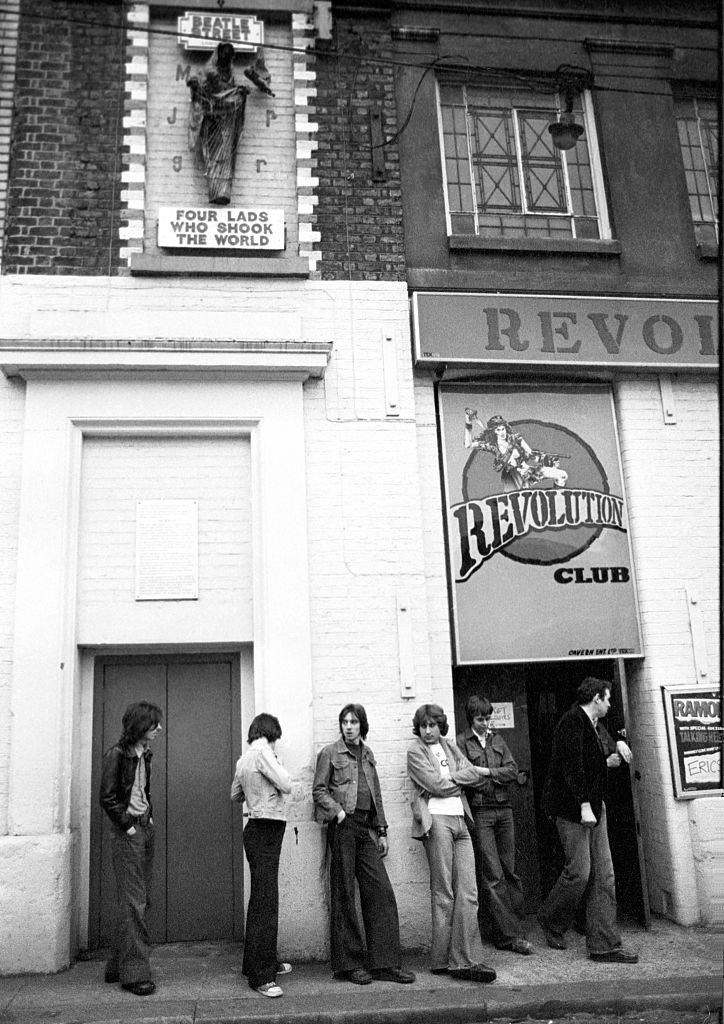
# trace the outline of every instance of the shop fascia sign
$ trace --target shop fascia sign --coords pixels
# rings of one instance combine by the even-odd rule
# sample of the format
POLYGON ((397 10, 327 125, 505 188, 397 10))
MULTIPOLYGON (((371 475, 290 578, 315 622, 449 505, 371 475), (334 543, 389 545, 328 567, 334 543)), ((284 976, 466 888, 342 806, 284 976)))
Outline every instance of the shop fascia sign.
POLYGON ((219 42, 230 41, 238 51, 255 52, 263 43, 263 23, 253 16, 186 11, 184 15, 177 18, 178 43, 188 50, 214 50, 219 42))
POLYGON ((282 208, 200 207, 183 207, 178 205, 171 207, 160 207, 158 223, 158 246, 163 248, 228 250, 232 252, 259 252, 283 250, 285 246, 284 213, 282 208))
POLYGON ((417 365, 482 365, 515 363, 545 367, 621 367, 662 370, 713 370, 718 368, 718 304, 715 300, 638 298, 606 296, 417 292, 412 297, 415 355, 417 365))

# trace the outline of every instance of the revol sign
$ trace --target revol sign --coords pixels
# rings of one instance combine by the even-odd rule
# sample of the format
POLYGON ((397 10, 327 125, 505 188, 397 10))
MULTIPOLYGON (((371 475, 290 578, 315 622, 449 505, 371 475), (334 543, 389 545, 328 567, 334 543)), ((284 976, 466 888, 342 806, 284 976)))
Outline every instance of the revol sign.
POLYGON ((688 369, 715 370, 718 366, 718 303, 713 300, 675 300, 646 298, 418 292, 412 298, 416 363, 425 365, 528 364, 547 366, 605 366, 665 370, 688 369))

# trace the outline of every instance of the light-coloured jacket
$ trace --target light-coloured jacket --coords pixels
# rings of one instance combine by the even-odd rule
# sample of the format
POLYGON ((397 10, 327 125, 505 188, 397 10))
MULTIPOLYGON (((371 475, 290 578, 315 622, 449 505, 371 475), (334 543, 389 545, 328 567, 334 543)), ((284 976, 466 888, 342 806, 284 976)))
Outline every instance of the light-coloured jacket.
POLYGON ((431 796, 443 798, 460 795, 467 821, 472 825, 473 821, 469 805, 462 787, 474 785, 481 777, 479 770, 472 765, 453 742, 442 737, 439 741, 447 756, 450 768, 450 778, 443 776, 440 766, 427 744, 419 737, 415 737, 407 752, 407 772, 412 786, 411 803, 413 818, 411 837, 422 840, 432 827, 432 816, 427 805, 431 796))
POLYGON ((231 801, 246 802, 249 817, 279 820, 286 820, 284 794, 290 793, 292 788, 290 775, 283 767, 266 738, 263 737, 253 741, 249 748, 238 760, 231 788, 231 801))

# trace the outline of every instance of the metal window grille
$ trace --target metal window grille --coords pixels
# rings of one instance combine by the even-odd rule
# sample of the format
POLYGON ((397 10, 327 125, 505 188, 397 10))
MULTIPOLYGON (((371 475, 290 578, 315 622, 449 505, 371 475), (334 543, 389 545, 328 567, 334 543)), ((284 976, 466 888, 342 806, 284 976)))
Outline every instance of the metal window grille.
MULTIPOLYGON (((593 166, 586 133, 573 150, 563 153, 554 148, 547 126, 557 117, 558 103, 554 95, 514 92, 442 83, 439 87, 441 144, 443 148, 449 233, 499 237, 535 237, 594 238, 607 237, 607 220, 600 215, 603 202, 600 171, 593 166)), ((580 100, 575 115, 588 127, 588 112, 580 100)))
POLYGON ((676 104, 677 126, 696 241, 700 244, 718 244, 719 237, 718 184, 718 114, 716 102, 695 98, 679 100, 676 104))

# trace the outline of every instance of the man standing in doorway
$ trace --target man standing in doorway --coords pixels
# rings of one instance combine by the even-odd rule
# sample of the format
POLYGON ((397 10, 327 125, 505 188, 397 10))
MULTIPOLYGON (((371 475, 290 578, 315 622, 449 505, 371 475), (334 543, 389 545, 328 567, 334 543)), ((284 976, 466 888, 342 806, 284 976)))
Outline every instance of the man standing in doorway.
POLYGON ((639 956, 624 949, 616 922, 616 903, 614 874, 608 839, 605 807, 607 759, 597 726, 610 709, 610 683, 588 676, 579 686, 575 703, 557 725, 554 735, 551 761, 543 796, 543 809, 555 822, 565 856, 564 869, 538 913, 538 918, 549 946, 556 949, 567 949, 565 933, 574 921, 579 901, 584 898, 586 945, 590 958, 595 961, 635 964, 639 956))
POLYGON ((123 989, 140 996, 151 995, 156 989, 151 979, 149 958, 150 948, 146 917, 150 902, 154 849, 154 831, 150 793, 151 753, 147 746, 160 732, 163 713, 157 705, 146 702, 136 702, 129 706, 123 716, 121 738, 104 754, 99 802, 111 821, 111 853, 116 882, 117 902, 117 921, 113 951, 106 964, 105 981, 111 983, 120 982, 123 989))

